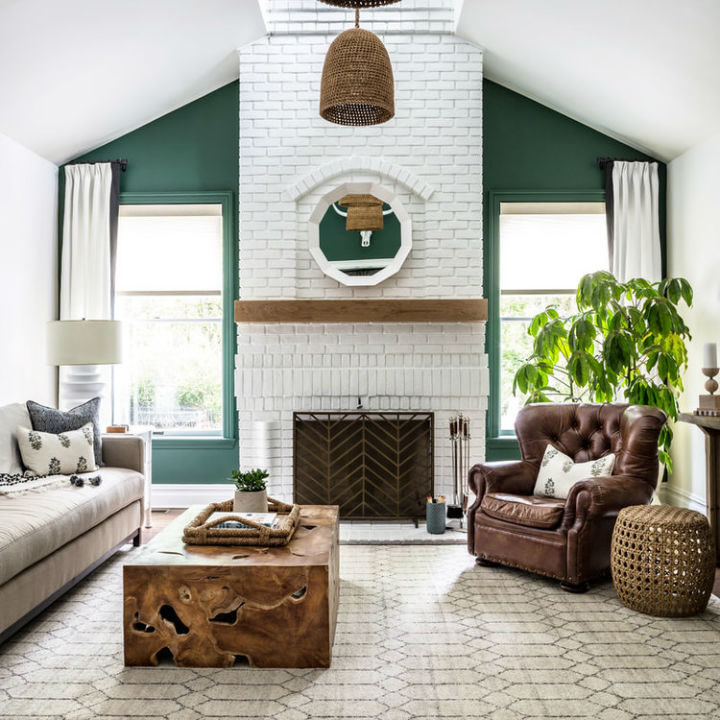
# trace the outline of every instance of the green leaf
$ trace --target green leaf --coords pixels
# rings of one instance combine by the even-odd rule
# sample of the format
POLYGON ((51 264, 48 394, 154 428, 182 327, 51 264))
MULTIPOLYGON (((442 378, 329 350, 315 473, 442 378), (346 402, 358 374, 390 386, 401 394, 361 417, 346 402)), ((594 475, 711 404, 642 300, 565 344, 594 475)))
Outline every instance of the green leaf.
POLYGON ((673 328, 672 315, 669 309, 665 303, 663 303, 658 305, 658 309, 660 320, 661 331, 663 335, 669 334, 673 328))
POLYGON ((518 388, 522 394, 526 394, 528 389, 528 384, 526 372, 526 365, 522 365, 517 371, 514 377, 513 388, 513 392, 515 395, 518 388))
POLYGON ((570 349, 574 351, 581 350, 589 351, 592 350, 596 332, 595 328, 591 321, 585 317, 581 317, 572 323, 568 335, 568 342, 570 349))
POLYGON ((603 358, 608 368, 618 375, 623 374, 625 367, 623 356, 623 350, 621 346, 619 333, 614 332, 608 335, 603 347, 603 358))
POLYGON ((528 363, 525 367, 526 372, 525 372, 528 384, 531 385, 535 384, 538 377, 538 372, 535 366, 528 363))
POLYGON ((668 469, 668 473, 672 473, 673 463, 672 465, 672 460, 670 456, 665 450, 659 449, 658 454, 660 462, 668 469))
POLYGON ((652 372, 653 369, 659 358, 659 353, 656 351, 651 351, 648 355, 647 361, 645 366, 648 373, 652 372))
POLYGON ((680 299, 681 295, 681 285, 679 279, 673 279, 668 282, 667 290, 666 295, 673 304, 677 304, 680 299))
POLYGON ((591 307, 591 300, 594 286, 593 275, 591 274, 587 274, 581 278, 576 295, 576 301, 578 308, 591 307))
POLYGON ((546 312, 542 311, 535 316, 532 321, 530 325, 527 333, 533 337, 537 337, 538 333, 542 327, 546 324, 548 320, 548 316, 546 312))
POLYGON ((582 387, 587 386, 590 376, 590 364, 585 353, 579 353, 576 364, 576 383, 582 387))
POLYGON ((646 326, 644 317, 640 310, 633 306, 631 306, 627 309, 629 321, 629 325, 636 334, 640 334, 644 333, 646 326))
POLYGON ((681 290, 681 294, 684 300, 688 307, 692 305, 693 299, 693 291, 690 285, 686 279, 680 277, 681 290))

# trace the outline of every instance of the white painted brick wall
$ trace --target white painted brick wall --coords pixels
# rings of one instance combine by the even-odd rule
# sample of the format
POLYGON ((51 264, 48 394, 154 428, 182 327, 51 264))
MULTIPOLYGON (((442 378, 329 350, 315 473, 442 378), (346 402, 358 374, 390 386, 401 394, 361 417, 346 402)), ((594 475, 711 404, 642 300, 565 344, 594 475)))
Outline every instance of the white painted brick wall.
MULTIPOLYGON (((337 10, 302 0, 272 0, 267 10, 269 29, 275 34, 240 49, 240 296, 245 299, 394 297, 399 298, 482 297, 482 54, 478 48, 452 35, 452 0, 404 0, 385 20, 390 23, 383 38, 393 63, 396 87, 396 117, 384 125, 366 128, 339 127, 318 116, 319 88, 324 57, 336 28, 337 10), (308 250, 307 219, 321 196, 342 182, 378 181, 398 194, 413 220, 413 249, 401 271, 376 287, 348 288, 325 276, 314 263, 308 250), (424 25, 413 27, 432 34, 406 35, 407 12, 424 25)), ((451 483, 447 419, 460 410, 469 416, 472 424, 471 459, 483 459, 488 380, 483 323, 420 324, 375 324, 239 325, 236 386, 240 428, 240 461, 245 467, 265 458, 274 469, 269 491, 275 498, 292 499, 292 412, 296 410, 351 410, 361 401, 367 410, 433 410, 436 414, 435 470, 437 492, 450 493, 451 483), (264 441, 261 422, 275 423, 270 444, 264 441)))
MULTIPOLYGON (((399 4, 360 11, 360 24, 378 34, 393 33, 453 33, 455 28, 455 0, 403 0, 399 4)), ((313 0, 262 0, 261 5, 268 32, 273 35, 298 34, 330 34, 335 35, 354 25, 354 10, 335 7, 313 0)))
POLYGON ((318 114, 320 76, 329 38, 313 36, 267 37, 240 50, 240 284, 242 296, 249 299, 314 297, 472 297, 482 294, 482 54, 479 49, 452 35, 388 36, 386 42, 396 77, 396 117, 381 126, 365 128, 342 127, 326 122, 318 114), (380 182, 396 192, 413 218, 413 252, 401 271, 377 287, 349 289, 324 275, 313 261, 308 250, 307 219, 320 197, 341 182, 338 176, 325 177, 323 169, 346 157, 377 160, 378 171, 347 172, 341 180, 380 182), (403 171, 434 191, 427 201, 403 183, 403 171), (301 181, 308 191, 295 201, 287 196, 295 194, 301 181), (390 177, 379 168, 400 169, 397 177, 390 177))

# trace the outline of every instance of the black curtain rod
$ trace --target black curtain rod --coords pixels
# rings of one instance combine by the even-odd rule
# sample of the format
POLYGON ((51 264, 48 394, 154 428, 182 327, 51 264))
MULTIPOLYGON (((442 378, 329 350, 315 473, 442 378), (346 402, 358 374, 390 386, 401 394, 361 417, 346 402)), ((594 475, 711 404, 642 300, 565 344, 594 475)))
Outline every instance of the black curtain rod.
POLYGON ((111 163, 115 163, 119 164, 122 172, 126 172, 128 161, 127 159, 117 159, 113 161, 108 160, 100 161, 85 161, 81 160, 68 163, 68 165, 81 164, 86 164, 111 163))

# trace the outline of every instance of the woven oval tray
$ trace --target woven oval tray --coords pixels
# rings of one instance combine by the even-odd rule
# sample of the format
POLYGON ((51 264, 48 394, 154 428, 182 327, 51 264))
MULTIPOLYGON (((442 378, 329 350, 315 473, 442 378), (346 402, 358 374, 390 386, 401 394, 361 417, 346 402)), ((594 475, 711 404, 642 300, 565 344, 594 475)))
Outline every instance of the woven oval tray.
POLYGON ((238 514, 210 520, 212 513, 233 511, 233 500, 210 504, 183 530, 183 542, 187 544, 204 545, 241 545, 264 546, 284 546, 290 541, 298 525, 300 510, 299 506, 286 504, 272 498, 268 498, 268 512, 278 512, 278 522, 276 527, 270 528, 238 514), (251 527, 242 529, 218 528, 214 526, 229 520, 236 520, 251 527))

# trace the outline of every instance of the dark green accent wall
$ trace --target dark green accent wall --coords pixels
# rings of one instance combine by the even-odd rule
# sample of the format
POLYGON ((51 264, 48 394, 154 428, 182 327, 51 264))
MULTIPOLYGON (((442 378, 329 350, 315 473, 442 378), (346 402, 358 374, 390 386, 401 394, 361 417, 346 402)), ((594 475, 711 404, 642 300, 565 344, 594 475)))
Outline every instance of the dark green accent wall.
MULTIPOLYGON (((121 174, 121 193, 129 193, 224 191, 232 191, 232 237, 237 238, 237 215, 239 140, 239 103, 238 82, 235 81, 116 140, 74 159, 80 161, 128 159, 127 171, 121 174)), ((188 441, 167 438, 153 443, 153 483, 222 483, 238 463, 237 441, 204 439, 188 441)), ((237 248, 235 243, 233 269, 233 298, 237 297, 237 248)), ((224 379, 232 383, 232 363, 224 379)), ((234 411, 233 427, 237 430, 237 419, 234 411)), ((64 197, 63 182, 60 188, 60 200, 64 197)), ((236 353, 233 342, 231 357, 236 353)))
POLYGON ((239 101, 238 82, 235 81, 136 130, 77 158, 73 161, 93 161, 126 158, 129 166, 121 178, 121 192, 155 192, 232 190, 236 203, 238 184, 239 143, 239 101))
MULTIPOLYGON (((486 345, 489 356, 491 391, 489 405, 486 456, 489 461, 519 457, 519 450, 515 438, 497 438, 499 377, 498 283, 494 269, 497 265, 497 238, 492 236, 491 193, 551 193, 557 200, 574 199, 572 195, 604 192, 604 172, 598 168, 597 157, 610 157, 629 160, 657 160, 624 144, 493 82, 487 80, 483 82, 484 291, 489 303, 489 316, 486 345)), ((666 166, 659 162, 661 243, 663 254, 663 268, 666 267, 665 235, 666 215, 666 166)))

